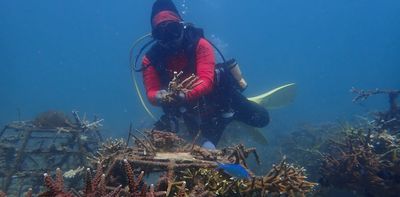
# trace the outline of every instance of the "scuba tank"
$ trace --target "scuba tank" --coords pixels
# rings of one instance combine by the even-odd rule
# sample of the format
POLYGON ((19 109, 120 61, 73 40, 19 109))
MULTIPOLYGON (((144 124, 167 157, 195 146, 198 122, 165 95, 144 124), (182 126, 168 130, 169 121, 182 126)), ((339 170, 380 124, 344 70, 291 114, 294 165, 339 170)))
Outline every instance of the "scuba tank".
POLYGON ((242 92, 247 88, 247 83, 243 77, 240 69, 239 65, 235 59, 231 59, 222 63, 218 63, 215 67, 215 74, 217 85, 218 86, 222 86, 225 88, 230 86, 242 92))
POLYGON ((231 60, 226 63, 228 63, 227 67, 230 72, 229 72, 233 77, 235 80, 237 84, 236 85, 241 91, 245 90, 247 87, 247 83, 243 77, 238 63, 234 60, 236 59, 231 59, 231 60))

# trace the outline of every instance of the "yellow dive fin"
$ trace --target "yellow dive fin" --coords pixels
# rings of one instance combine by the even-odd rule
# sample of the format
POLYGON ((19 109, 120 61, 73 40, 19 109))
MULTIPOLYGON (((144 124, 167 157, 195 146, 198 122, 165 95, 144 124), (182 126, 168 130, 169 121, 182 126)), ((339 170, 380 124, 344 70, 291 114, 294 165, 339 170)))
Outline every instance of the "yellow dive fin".
POLYGON ((283 107, 293 102, 294 99, 296 95, 296 85, 295 83, 291 83, 276 88, 272 90, 257 96, 248 98, 248 100, 254 101, 255 102, 263 106, 268 109, 274 109, 278 108, 283 107))

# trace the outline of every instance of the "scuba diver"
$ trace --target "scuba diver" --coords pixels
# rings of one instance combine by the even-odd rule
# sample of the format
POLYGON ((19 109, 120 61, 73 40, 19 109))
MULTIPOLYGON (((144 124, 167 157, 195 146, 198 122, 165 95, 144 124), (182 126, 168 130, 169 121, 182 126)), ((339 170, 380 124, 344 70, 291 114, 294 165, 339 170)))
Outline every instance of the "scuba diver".
POLYGON ((213 149, 220 139, 225 128, 233 119, 258 128, 265 127, 269 122, 269 115, 267 110, 262 106, 248 99, 240 93, 248 86, 242 76, 237 62, 233 59, 227 61, 216 47, 204 37, 203 30, 183 21, 172 0, 156 0, 152 8, 151 18, 152 36, 154 40, 150 48, 143 57, 142 63, 143 81, 147 97, 151 104, 162 107, 164 113, 153 129, 178 132, 179 128, 178 120, 182 118, 189 132, 193 136, 201 132, 203 138, 200 143, 206 148, 213 149), (185 79, 190 78, 190 88, 171 92, 170 85, 177 77, 185 79), (224 62, 216 65, 214 48, 219 52, 224 62))

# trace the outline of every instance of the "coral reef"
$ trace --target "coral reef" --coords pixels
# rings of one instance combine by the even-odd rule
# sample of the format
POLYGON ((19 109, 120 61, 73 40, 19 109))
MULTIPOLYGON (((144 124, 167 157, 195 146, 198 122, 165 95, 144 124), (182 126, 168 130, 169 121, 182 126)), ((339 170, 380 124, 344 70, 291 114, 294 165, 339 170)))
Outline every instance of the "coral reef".
POLYGON ((304 125, 295 129, 290 135, 283 138, 281 146, 281 154, 288 154, 288 161, 292 161, 308 169, 311 180, 319 180, 321 187, 313 194, 325 196, 339 188, 354 194, 355 193, 365 196, 397 196, 400 191, 400 162, 399 158, 400 142, 399 136, 400 130, 400 111, 397 104, 398 98, 400 91, 396 90, 359 90, 354 88, 350 91, 358 95, 352 101, 358 103, 364 101, 373 95, 388 95, 389 109, 382 112, 376 112, 372 114, 372 121, 365 117, 357 116, 360 120, 349 123, 342 122, 317 125, 304 125))
POLYGON ((233 179, 222 172, 211 169, 205 169, 203 168, 196 171, 192 171, 189 169, 183 172, 184 180, 190 185, 195 185, 190 193, 195 193, 198 195, 203 193, 208 196, 216 195, 221 196, 267 196, 271 195, 276 196, 303 196, 307 193, 310 193, 312 189, 316 184, 311 182, 306 181, 305 170, 302 168, 298 168, 285 162, 284 158, 279 165, 274 165, 272 169, 264 176, 253 176, 253 178, 249 180, 245 180, 233 179))
MULTIPOLYGON (((247 167, 246 160, 250 155, 254 155, 258 163, 258 156, 254 148, 247 148, 241 144, 219 150, 208 150, 187 142, 174 133, 158 131, 151 131, 144 133, 137 131, 142 136, 140 138, 132 134, 135 146, 131 147, 118 146, 119 150, 109 155, 105 152, 100 152, 92 161, 103 160, 107 168, 105 175, 110 178, 108 184, 113 187, 120 185, 128 185, 131 191, 143 191, 143 189, 138 189, 144 173, 148 175, 160 173, 160 176, 155 187, 155 191, 164 192, 166 196, 225 196, 240 195, 261 196, 269 194, 302 195, 309 192, 317 184, 306 181, 306 177, 303 168, 297 168, 283 161, 272 169, 266 176, 255 176, 251 172, 252 178, 247 180, 234 179, 229 175, 220 170, 216 170, 217 162, 226 163, 233 163, 247 167), (133 174, 128 164, 135 166, 138 173, 138 180, 135 180, 133 174), (128 174, 128 181, 126 181, 124 174, 128 174), (124 169, 125 173, 120 170, 124 169)), ((103 148, 103 151, 108 150, 103 148)))
POLYGON ((321 184, 320 190, 315 194, 325 196, 333 190, 340 188, 350 192, 355 192, 361 195, 368 196, 397 196, 400 186, 400 182, 398 177, 400 177, 400 162, 399 158, 400 141, 395 134, 390 134, 387 129, 382 131, 381 127, 366 122, 362 124, 349 124, 321 125, 313 127, 308 127, 292 133, 291 137, 285 140, 283 151, 293 160, 298 164, 307 168, 311 169, 310 174, 311 180, 318 180, 321 184))
MULTIPOLYGON (((113 158, 112 162, 96 162, 97 168, 93 179, 91 170, 87 168, 84 185, 80 191, 73 189, 65 189, 60 169, 56 169, 56 177, 54 181, 46 172, 44 179, 47 190, 38 196, 123 196, 140 197, 173 196, 183 197, 190 196, 270 196, 305 196, 317 184, 306 181, 305 170, 287 163, 284 159, 264 176, 253 176, 249 179, 236 179, 222 171, 215 168, 215 161, 223 161, 228 162, 230 157, 235 159, 231 161, 239 163, 251 154, 255 154, 254 148, 246 149, 242 144, 217 151, 199 150, 195 151, 199 156, 186 151, 184 159, 179 151, 202 149, 193 145, 189 146, 184 140, 172 133, 154 131, 146 134, 148 140, 136 138, 134 147, 127 147, 119 146, 118 154, 109 155, 113 158), (155 185, 146 183, 145 177, 161 171, 162 172, 155 185), (152 147, 157 152, 151 152, 147 155, 142 154, 140 150, 145 150, 146 146, 152 147), (168 142, 174 139, 182 144, 171 146, 168 142), (203 160, 205 152, 209 153, 207 160, 203 160), (126 159, 120 159, 123 154, 126 159), (202 161, 206 165, 199 165, 202 161), (162 156, 158 154, 168 154, 162 156), (172 150, 176 152, 167 152, 172 150)), ((110 142, 103 145, 109 147, 110 142)), ((103 152, 103 158, 108 156, 103 152)))
POLYGON ((362 194, 376 196, 384 194, 387 196, 396 196, 400 190, 400 182, 398 178, 400 175, 400 161, 398 158, 398 150, 400 150, 400 141, 395 135, 391 135, 385 131, 381 131, 380 127, 362 127, 358 128, 350 128, 345 132, 340 140, 330 140, 329 150, 324 155, 321 168, 321 173, 322 177, 321 182, 324 185, 332 185, 336 187, 357 191, 362 194))
POLYGON ((200 147, 200 146, 186 142, 185 140, 179 137, 174 133, 170 132, 154 131, 150 131, 146 133, 138 133, 143 137, 141 138, 134 135, 130 135, 134 138, 134 146, 128 147, 119 146, 120 150, 116 151, 108 155, 105 148, 100 148, 97 157, 93 158, 94 161, 103 160, 107 163, 116 163, 125 159, 134 164, 149 171, 153 171, 171 168, 172 165, 174 169, 183 169, 189 167, 196 167, 213 168, 217 166, 215 161, 219 161, 225 163, 229 163, 232 161, 239 164, 246 164, 245 160, 251 152, 257 155, 254 148, 246 149, 243 145, 239 145, 225 149, 212 151, 200 147))
MULTIPOLYGON (((25 191, 27 196, 32 195, 33 191, 44 190, 37 196, 63 196, 68 197, 93 196, 121 196, 142 197, 165 196, 268 196, 303 196, 311 192, 316 184, 306 180, 304 168, 300 168, 286 162, 286 159, 276 165, 264 176, 257 176, 248 169, 248 158, 253 156, 256 162, 260 163, 256 148, 246 147, 242 144, 233 145, 219 150, 211 150, 205 149, 195 144, 197 137, 191 142, 187 142, 175 133, 154 130, 143 132, 130 130, 128 139, 108 139, 92 151, 86 150, 87 139, 80 135, 90 133, 96 135, 91 129, 97 128, 99 123, 97 120, 91 123, 81 120, 75 114, 75 122, 72 127, 65 127, 61 130, 52 128, 39 128, 35 125, 28 122, 22 122, 7 125, 6 131, 29 131, 28 135, 24 133, 23 144, 20 155, 16 160, 24 161, 28 155, 35 152, 42 153, 45 149, 50 156, 45 158, 49 165, 41 169, 35 169, 35 174, 25 172, 27 176, 38 177, 41 170, 40 176, 44 181, 44 187, 40 187, 33 182, 20 182, 24 187, 19 187, 18 197, 25 191), (43 145, 32 149, 26 145, 35 138, 34 133, 46 131, 46 136, 40 136, 40 140, 49 138, 48 133, 55 134, 52 138, 58 139, 64 134, 73 136, 71 140, 51 143, 50 149, 43 145), (231 164, 243 167, 250 174, 249 178, 241 179, 218 168, 218 163, 231 164), (77 146, 75 151, 79 152, 83 163, 75 158, 70 162, 75 162, 75 166, 65 166, 67 155, 60 160, 54 158, 64 154, 70 154, 71 148, 77 146), (51 168, 56 170, 54 180, 49 172, 51 168), (61 168, 72 169, 63 174, 61 168), (92 165, 97 170, 91 171, 92 165), (80 167, 83 165, 89 166, 90 168, 80 167), (32 186, 33 190, 26 189, 32 186), (15 125, 19 126, 17 130, 15 125)), ((9 180, 8 185, 15 181, 15 175, 27 169, 15 166, 13 174, 9 180)), ((11 141, 13 135, 5 135, 5 141, 11 141)), ((40 160, 36 160, 38 166, 45 166, 40 160)))

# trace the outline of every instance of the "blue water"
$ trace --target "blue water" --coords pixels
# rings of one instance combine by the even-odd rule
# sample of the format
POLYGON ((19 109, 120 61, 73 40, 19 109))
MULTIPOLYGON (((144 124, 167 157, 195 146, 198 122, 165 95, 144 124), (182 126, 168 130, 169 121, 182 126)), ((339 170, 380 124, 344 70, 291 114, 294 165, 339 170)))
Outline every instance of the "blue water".
MULTIPOLYGON (((186 20, 204 28, 207 36, 219 46, 227 57, 234 57, 239 61, 242 70, 249 84, 246 94, 253 95, 289 82, 295 82, 298 86, 298 96, 293 104, 283 109, 271 111, 272 123, 265 131, 275 127, 274 132, 284 132, 288 125, 294 125, 305 122, 321 122, 349 118, 373 109, 385 109, 385 97, 372 98, 364 107, 351 103, 353 96, 348 90, 352 87, 367 89, 381 88, 386 89, 400 89, 400 0, 375 1, 371 0, 351 0, 321 1, 269 0, 240 1, 236 0, 179 0, 174 1, 186 20)), ((104 130, 106 135, 125 136, 130 122, 137 126, 150 125, 151 121, 146 114, 139 103, 131 81, 128 62, 129 50, 133 41, 140 36, 150 31, 150 13, 152 0, 88 1, 56 1, 52 0, 30 1, 0 1, 0 126, 17 119, 18 109, 23 119, 31 119, 40 112, 52 109, 68 112, 75 109, 91 117, 96 114, 105 119, 104 130)))

